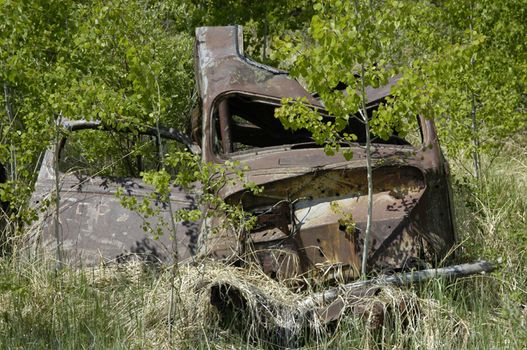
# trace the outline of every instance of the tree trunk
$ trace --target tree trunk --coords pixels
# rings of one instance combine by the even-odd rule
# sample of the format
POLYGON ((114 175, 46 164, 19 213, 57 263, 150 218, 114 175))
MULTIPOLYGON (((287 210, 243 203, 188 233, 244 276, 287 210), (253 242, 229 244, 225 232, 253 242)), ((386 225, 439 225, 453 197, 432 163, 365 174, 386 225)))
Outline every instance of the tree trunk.
POLYGON ((366 141, 366 152, 367 174, 368 200, 366 230, 364 236, 364 242, 361 269, 361 274, 364 278, 367 272, 367 264, 371 232, 371 228, 373 209, 373 181, 372 170, 371 147, 370 126, 366 108, 366 100, 364 76, 365 71, 362 65, 361 84, 361 106, 360 113, 363 119, 365 125, 366 141))
MULTIPOLYGON (((11 96, 9 86, 4 81, 4 94, 6 113, 9 119, 10 127, 12 127, 14 123, 14 117, 12 107, 10 100, 11 96)), ((10 179, 16 182, 17 178, 17 164, 16 155, 14 150, 12 141, 10 141, 10 162, 9 166, 10 170, 10 179)))
POLYGON ((62 242, 60 222, 60 184, 59 173, 60 137, 60 130, 62 118, 62 114, 59 114, 58 118, 54 121, 55 123, 54 155, 53 163, 54 167, 55 203, 54 224, 54 232, 57 246, 56 249, 56 270, 61 270, 63 265, 62 252, 62 242))
POLYGON ((476 179, 480 180, 480 166, 479 145, 478 128, 476 116, 476 111, 475 94, 476 93, 472 92, 472 98, 471 105, 472 103, 471 114, 472 123, 473 143, 474 148, 473 153, 473 163, 475 175, 476 179))

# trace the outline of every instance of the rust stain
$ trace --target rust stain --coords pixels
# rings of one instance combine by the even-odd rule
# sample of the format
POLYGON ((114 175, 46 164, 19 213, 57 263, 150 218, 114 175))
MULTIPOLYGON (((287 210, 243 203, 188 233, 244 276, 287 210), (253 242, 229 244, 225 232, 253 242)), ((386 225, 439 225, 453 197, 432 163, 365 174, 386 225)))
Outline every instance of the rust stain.
MULTIPOLYGON (((253 259, 259 263, 267 274, 282 281, 307 277, 325 281, 351 280, 357 277, 361 259, 367 211, 367 195, 365 150, 359 146, 365 132, 350 119, 349 130, 357 135, 359 143, 352 145, 353 155, 352 160, 346 160, 341 153, 328 157, 305 130, 287 131, 273 115, 282 98, 304 97, 327 119, 323 103, 285 72, 253 61, 244 56, 241 26, 205 27, 196 29, 195 73, 200 96, 198 106, 192 113, 192 139, 172 129, 162 129, 162 136, 182 143, 206 162, 221 164, 227 161, 237 161, 249 168, 245 179, 265 188, 258 196, 245 191, 242 183, 225 186, 220 193, 227 203, 238 204, 258 219, 254 229, 243 234, 226 230, 212 234, 211 229, 220 225, 224 218, 218 217, 209 218, 200 223, 179 223, 177 235, 180 249, 179 256, 183 258, 196 254, 238 262, 253 259)), ((444 258, 455 242, 448 166, 441 152, 433 120, 418 117, 420 142, 416 145, 395 135, 387 141, 373 144, 374 205, 371 249, 368 254, 369 271, 400 270, 434 264, 444 258)), ((114 193, 123 183, 131 195, 140 198, 152 191, 137 178, 117 179, 96 177, 84 179, 62 172, 61 214, 64 247, 68 247, 72 256, 95 263, 98 258, 119 259, 131 254, 143 254, 162 261, 170 261, 171 243, 167 236, 155 241, 141 230, 142 217, 121 207, 114 193)), ((53 152, 47 151, 40 169, 32 202, 36 208, 52 194, 55 175, 52 164, 53 152)), ((373 111, 389 93, 393 80, 386 86, 368 90, 368 110, 373 111)), ((195 208, 192 195, 174 188, 171 199, 173 208, 195 208)), ((78 121, 65 124, 71 131, 102 128, 98 122, 78 121)), ((41 228, 38 237, 53 237, 48 212, 35 224, 41 228)), ((43 239, 43 244, 52 244, 52 239, 43 239)))
MULTIPOLYGON (((244 191, 241 183, 225 187, 221 194, 230 204, 241 204, 245 210, 257 217, 256 227, 244 236, 247 241, 240 244, 235 233, 226 231, 215 237, 203 235, 206 248, 202 254, 222 259, 233 259, 248 252, 244 248, 248 243, 266 273, 279 280, 307 276, 322 280, 349 280, 357 277, 361 258, 367 212, 366 162, 364 149, 357 144, 353 149, 353 158, 348 161, 340 154, 329 158, 305 131, 291 132, 284 129, 273 113, 284 97, 304 97, 326 117, 323 103, 307 91, 285 72, 253 61, 244 56, 242 31, 240 26, 205 27, 196 29, 196 77, 200 93, 199 113, 193 115, 192 126, 200 125, 201 129, 192 136, 201 144, 203 161, 218 163, 235 160, 250 167, 245 178, 265 187, 261 194, 253 195, 244 191)), ((421 143, 417 146, 395 135, 386 142, 374 144, 374 200, 372 242, 368 260, 370 270, 401 270, 433 264, 445 257, 455 240, 450 194, 448 166, 441 152, 433 120, 418 117, 421 143)), ((397 79, 392 79, 387 86, 368 90, 368 108, 372 112, 384 99, 397 79)), ((349 128, 361 139, 361 128, 350 124, 349 128)))
MULTIPOLYGON (((60 180, 60 230, 66 263, 73 265, 92 265, 109 262, 122 262, 131 259, 137 259, 153 262, 171 262, 173 255, 172 242, 168 233, 156 238, 150 233, 143 230, 142 226, 147 221, 153 229, 165 231, 164 227, 171 217, 163 203, 159 203, 160 213, 156 217, 145 218, 133 211, 124 208, 116 195, 118 188, 123 188, 127 195, 141 199, 151 194, 153 189, 137 178, 94 175, 90 177, 82 172, 86 169, 71 167, 63 159, 69 155, 65 149, 70 137, 83 130, 98 130, 102 133, 112 131, 100 123, 80 120, 81 121, 64 121, 63 127, 70 131, 60 142, 59 176, 60 180)), ((45 152, 31 199, 31 206, 40 212, 40 217, 29 230, 31 234, 28 246, 31 250, 45 253, 54 250, 56 245, 52 216, 54 211, 47 205, 54 191, 55 174, 53 149, 49 149, 45 152)), ((194 251, 198 223, 182 223, 177 226, 178 254, 182 259, 190 258, 194 251)), ((195 207, 193 196, 177 188, 172 188, 170 199, 174 209, 195 207)), ((199 153, 199 147, 193 145, 188 137, 172 129, 160 128, 161 139, 176 141, 182 143, 195 153, 199 153)), ((157 130, 145 128, 137 132, 157 138, 157 130)))

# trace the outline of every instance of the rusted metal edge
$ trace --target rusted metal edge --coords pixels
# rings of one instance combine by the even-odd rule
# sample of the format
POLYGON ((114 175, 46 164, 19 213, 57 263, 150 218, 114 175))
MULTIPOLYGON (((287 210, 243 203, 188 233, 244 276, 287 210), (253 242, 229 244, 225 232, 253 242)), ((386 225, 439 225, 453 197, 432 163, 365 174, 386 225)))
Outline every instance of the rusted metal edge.
POLYGON ((248 64, 267 71, 274 74, 279 74, 288 75, 288 72, 277 68, 260 63, 251 59, 244 54, 243 37, 243 28, 239 25, 235 25, 234 28, 236 34, 234 37, 237 54, 240 59, 248 64))

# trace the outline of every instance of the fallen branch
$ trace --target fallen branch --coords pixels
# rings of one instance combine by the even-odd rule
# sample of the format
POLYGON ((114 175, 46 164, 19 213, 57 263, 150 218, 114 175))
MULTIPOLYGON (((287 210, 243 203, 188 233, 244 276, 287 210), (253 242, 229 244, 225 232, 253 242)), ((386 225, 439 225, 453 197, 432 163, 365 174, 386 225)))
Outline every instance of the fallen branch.
POLYGON ((317 334, 323 326, 340 318, 345 313, 355 314, 367 320, 372 328, 382 325, 386 313, 392 312, 396 309, 405 317, 416 317, 420 309, 402 296, 398 302, 393 301, 395 308, 391 308, 375 296, 388 288, 420 283, 435 278, 456 278, 475 274, 491 272, 497 266, 485 261, 473 263, 458 265, 443 268, 423 270, 378 277, 373 279, 354 282, 329 289, 319 293, 312 294, 303 299, 288 303, 280 301, 252 283, 232 280, 215 281, 208 285, 210 292, 210 302, 218 310, 224 326, 234 329, 249 329, 254 333, 255 339, 263 339, 282 346, 295 347, 300 345, 306 334, 317 334), (251 328, 246 326, 252 324, 251 328))
POLYGON ((423 282, 435 278, 457 278, 482 273, 489 273, 495 269, 496 265, 486 261, 479 261, 479 262, 456 265, 442 268, 421 270, 404 273, 378 277, 373 279, 354 282, 329 289, 323 292, 313 294, 300 303, 300 307, 309 309, 331 303, 339 297, 358 297, 370 294, 371 289, 384 285, 399 286, 408 285, 423 282))

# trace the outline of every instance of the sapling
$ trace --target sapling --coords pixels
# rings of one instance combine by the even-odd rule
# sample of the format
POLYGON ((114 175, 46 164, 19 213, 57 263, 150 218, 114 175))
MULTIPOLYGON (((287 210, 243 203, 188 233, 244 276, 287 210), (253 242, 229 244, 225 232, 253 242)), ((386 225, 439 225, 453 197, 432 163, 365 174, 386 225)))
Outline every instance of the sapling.
POLYGON ((389 77, 396 74, 389 59, 396 43, 394 38, 399 24, 393 14, 400 11, 400 3, 393 1, 380 3, 369 1, 333 1, 316 2, 314 6, 315 12, 306 37, 286 37, 278 41, 279 50, 277 55, 286 61, 292 57, 294 61, 290 71, 293 76, 302 78, 310 91, 316 91, 324 103, 324 108, 331 118, 325 118, 307 105, 305 100, 284 99, 281 108, 277 109, 276 115, 287 129, 306 129, 311 133, 314 141, 324 147, 326 154, 331 155, 341 151, 348 160, 352 158, 352 147, 363 147, 366 157, 366 163, 368 198, 368 206, 361 265, 361 275, 365 276, 367 272, 367 260, 369 252, 373 209, 373 180, 372 135, 389 138, 394 127, 401 136, 405 131, 401 119, 396 119, 386 113, 369 113, 367 109, 368 99, 366 92, 367 86, 376 87, 387 83, 389 77), (358 130, 345 131, 352 117, 361 122, 365 136, 363 145, 352 144, 357 138, 358 130), (336 88, 345 85, 345 91, 336 88), (340 150, 343 143, 349 147, 340 150))

